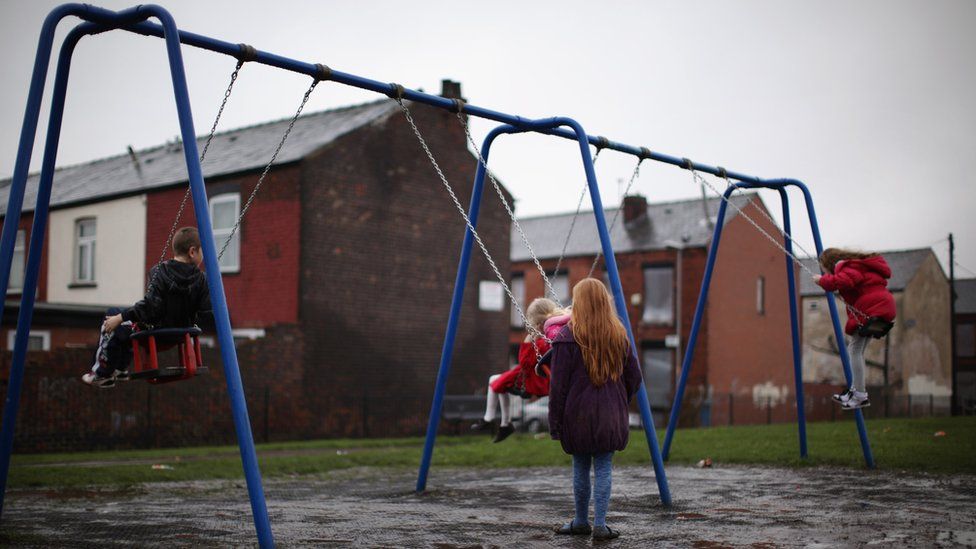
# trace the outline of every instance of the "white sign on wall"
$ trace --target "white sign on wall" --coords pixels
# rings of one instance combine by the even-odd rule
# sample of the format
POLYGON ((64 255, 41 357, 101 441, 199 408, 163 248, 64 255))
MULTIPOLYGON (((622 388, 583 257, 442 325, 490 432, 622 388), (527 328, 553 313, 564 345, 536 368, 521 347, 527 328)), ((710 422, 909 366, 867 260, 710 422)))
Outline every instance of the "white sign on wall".
POLYGON ((501 284, 496 281, 480 281, 479 288, 479 309, 486 311, 502 311, 504 308, 503 289, 501 284))

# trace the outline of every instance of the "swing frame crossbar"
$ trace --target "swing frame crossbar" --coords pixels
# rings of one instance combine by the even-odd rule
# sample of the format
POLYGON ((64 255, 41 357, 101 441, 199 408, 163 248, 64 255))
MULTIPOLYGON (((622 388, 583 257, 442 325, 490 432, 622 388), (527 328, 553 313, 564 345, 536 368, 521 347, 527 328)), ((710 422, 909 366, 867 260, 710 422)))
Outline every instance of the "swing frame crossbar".
MULTIPOLYGON (((293 72, 439 108, 502 123, 486 137, 483 153, 486 159, 492 141, 501 134, 532 132, 575 140, 579 145, 616 306, 634 343, 588 145, 737 180, 744 186, 766 187, 773 183, 750 175, 711 166, 590 135, 574 120, 561 117, 535 120, 467 104, 460 100, 441 97, 335 70, 321 64, 308 63, 178 29, 171 13, 158 5, 142 5, 116 12, 90 5, 71 3, 54 8, 44 20, 39 37, 0 243, 0 296, 7 293, 15 238, 21 216, 31 158, 56 29, 60 21, 72 15, 83 20, 65 36, 59 53, 32 226, 0 440, 0 514, 5 494, 31 321, 46 227, 71 60, 80 38, 113 30, 124 30, 142 35, 162 38, 165 42, 194 209, 201 238, 215 322, 256 532, 261 547, 273 547, 274 543, 255 452, 208 209, 181 50, 182 44, 293 72)), ((417 486, 418 491, 424 490, 445 389, 471 249, 472 232, 466 228, 457 278, 417 486)), ((646 394, 642 384, 638 400, 662 502, 670 506, 671 499, 646 394)), ((486 169, 484 163, 479 162, 469 214, 476 221, 486 169)), ((800 181, 786 179, 805 193, 818 252, 823 251, 809 193, 800 181)), ((857 419, 867 460, 872 464, 860 411, 857 419)), ((833 297, 827 297, 837 334, 841 334, 833 297)), ((849 360, 843 347, 841 351, 846 376, 850 379, 849 360)), ((709 261, 713 262, 718 239, 714 239, 709 261)))

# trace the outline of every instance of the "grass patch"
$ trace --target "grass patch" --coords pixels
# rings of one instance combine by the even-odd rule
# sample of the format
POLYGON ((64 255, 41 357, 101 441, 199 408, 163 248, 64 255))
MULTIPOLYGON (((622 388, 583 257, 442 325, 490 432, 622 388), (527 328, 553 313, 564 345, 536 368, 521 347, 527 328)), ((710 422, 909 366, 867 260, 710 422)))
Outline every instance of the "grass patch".
MULTIPOLYGON (((63 454, 14 455, 9 480, 11 487, 35 487, 126 486, 138 483, 209 479, 239 479, 243 477, 237 446, 224 446, 63 454), (172 469, 153 469, 152 464, 165 464, 172 469)), ((676 431, 670 463, 689 464, 709 456, 718 464, 726 463, 783 466, 823 465, 860 468, 864 465, 854 421, 830 423, 812 423, 808 425, 809 460, 799 459, 796 425, 787 424, 686 429, 676 431)), ((894 419, 870 421, 867 428, 879 469, 976 474, 976 417, 894 419), (934 437, 936 431, 944 431, 946 436, 934 437)), ((263 444, 257 447, 262 473, 267 478, 294 475, 319 475, 352 467, 418 467, 423 443, 421 438, 393 439, 339 439, 263 444)), ((487 437, 439 437, 434 457, 434 467, 506 467, 569 466, 570 459, 555 441, 517 434, 503 444, 490 444, 487 437)), ((642 431, 632 431, 630 445, 614 459, 621 465, 647 465, 648 451, 642 431)))

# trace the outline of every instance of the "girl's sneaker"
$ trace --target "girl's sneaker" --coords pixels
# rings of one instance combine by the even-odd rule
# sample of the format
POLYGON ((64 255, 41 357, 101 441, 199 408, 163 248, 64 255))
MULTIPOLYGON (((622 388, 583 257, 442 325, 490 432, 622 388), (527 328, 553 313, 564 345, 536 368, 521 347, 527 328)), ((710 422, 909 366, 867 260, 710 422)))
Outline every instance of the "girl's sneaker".
POLYGON ((113 388, 116 382, 115 376, 108 377, 104 377, 92 372, 88 372, 81 377, 82 381, 89 385, 100 388, 113 388))
POLYGON ((851 398, 854 392, 853 386, 844 392, 839 394, 833 394, 832 399, 836 402, 843 405, 851 398))
POLYGON ((855 392, 851 392, 851 396, 846 401, 842 403, 842 409, 847 410, 851 410, 869 407, 870 403, 867 392, 855 392))

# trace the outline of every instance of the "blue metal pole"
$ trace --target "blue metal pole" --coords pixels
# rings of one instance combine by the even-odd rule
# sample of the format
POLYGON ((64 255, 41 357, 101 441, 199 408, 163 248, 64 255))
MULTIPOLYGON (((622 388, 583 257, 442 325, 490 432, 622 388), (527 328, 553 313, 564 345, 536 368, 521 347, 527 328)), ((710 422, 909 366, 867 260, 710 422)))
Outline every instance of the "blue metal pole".
MULTIPOLYGON (((534 125, 533 131, 573 140, 578 139, 573 132, 559 127, 542 128, 534 124, 538 121, 467 104, 463 107, 465 113, 471 116, 488 119, 511 125, 524 130, 534 125)), ((653 151, 643 147, 628 145, 610 140, 603 142, 599 135, 590 135, 585 138, 592 145, 681 167, 686 165, 685 159, 653 151)), ((178 37, 184 44, 236 57, 241 53, 241 45, 181 30, 178 37)), ((258 50, 254 62, 314 77, 320 72, 315 63, 304 62, 258 50)), ((398 91, 386 81, 373 80, 332 69, 328 79, 335 82, 388 95, 398 91)), ((456 110, 456 103, 451 99, 404 88, 403 98, 443 109, 456 110)), ((726 170, 692 161, 691 165, 696 171, 718 175, 726 175, 732 179, 743 181, 761 182, 760 178, 731 170, 726 170)), ((163 32, 161 26, 148 22, 125 26, 128 31, 149 36, 162 36, 163 32)))
MULTIPOLYGON (((616 308, 619 316, 626 329, 631 342, 632 350, 639 357, 622 289, 619 274, 605 217, 587 136, 581 125, 569 118, 557 118, 559 124, 571 127, 577 137, 584 166, 605 262, 612 288, 616 308)), ((642 381, 638 394, 638 402, 646 439, 650 453, 661 500, 665 506, 670 507, 672 502, 652 415, 650 409, 645 385, 642 381)))
MULTIPOLYGON (((455 338, 460 317, 464 293, 474 238, 470 228, 466 226, 464 238, 460 254, 448 324, 446 329, 441 358, 427 429, 425 443, 416 486, 416 492, 423 492, 426 488, 426 484, 441 414, 443 398, 450 370, 455 338)), ((479 161, 472 190, 468 214, 472 226, 477 229, 483 186, 486 173, 484 165, 479 161)), ((502 128, 495 128, 486 137, 482 146, 482 157, 487 163, 491 145, 495 138, 505 130, 502 128)))
MULTIPOLYGON (((845 376, 848 386, 852 385, 852 375, 850 365, 850 359, 846 348, 844 334, 842 330, 833 293, 825 292, 832 321, 845 376)), ((803 192, 818 256, 823 252, 823 247, 817 219, 814 208, 812 198, 805 184, 795 180, 781 180, 785 183, 798 187, 803 192)), ((859 437, 866 464, 869 468, 874 468, 875 464, 867 433, 862 411, 858 408, 855 412, 855 418, 859 437)))
POLYGON ((777 189, 780 196, 782 205, 784 230, 785 235, 784 246, 787 252, 785 256, 788 287, 788 298, 791 322, 792 344, 796 398, 797 422, 800 453, 801 459, 808 456, 802 370, 802 357, 800 345, 801 339, 797 306, 797 299, 795 279, 795 269, 792 257, 793 253, 791 224, 788 195, 783 187, 777 189))
MULTIPOLYGON (((700 291, 683 361, 679 380, 677 384, 667 427, 663 448, 663 459, 669 459, 669 453, 675 430, 677 425, 686 385, 693 361, 694 351, 706 304, 712 275, 722 233, 726 211, 727 201, 722 201, 720 205, 700 291)), ((729 197, 735 187, 731 187, 725 191, 725 198, 729 197)))
POLYGON ((242 462, 259 543, 261 547, 274 547, 274 541, 268 517, 259 468, 253 440, 227 306, 212 228, 206 189, 202 175, 177 27, 171 15, 160 6, 148 5, 141 8, 161 21, 163 26, 180 127, 184 153, 193 200, 193 205, 201 240, 212 306, 242 462))
MULTIPOLYGON (((624 298, 608 228, 606 222, 592 159, 588 144, 590 140, 581 126, 574 120, 564 117, 525 121, 518 127, 511 126, 510 132, 531 130, 546 133, 544 130, 558 126, 569 126, 577 137, 585 170, 603 253, 617 312, 628 333, 633 351, 637 355, 637 349, 624 298)), ((647 442, 662 503, 670 508, 672 501, 647 395, 643 379, 638 394, 638 403, 647 442)))
MULTIPOLYGON (((60 52, 53 93, 41 174, 38 186, 37 199, 33 219, 16 333, 3 418, 2 434, 0 434, 0 515, 3 506, 20 396, 23 382, 26 353, 47 224, 50 198, 54 174, 68 78, 72 54, 78 41, 84 34, 72 31, 66 38, 60 52)), ((19 214, 15 217, 8 215, 7 220, 19 221, 19 214)))

